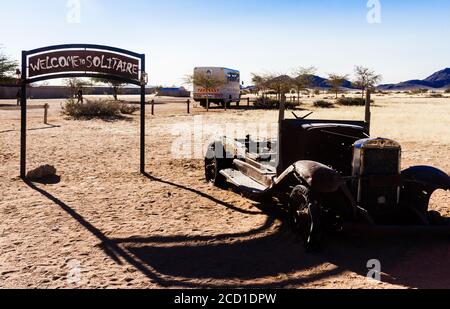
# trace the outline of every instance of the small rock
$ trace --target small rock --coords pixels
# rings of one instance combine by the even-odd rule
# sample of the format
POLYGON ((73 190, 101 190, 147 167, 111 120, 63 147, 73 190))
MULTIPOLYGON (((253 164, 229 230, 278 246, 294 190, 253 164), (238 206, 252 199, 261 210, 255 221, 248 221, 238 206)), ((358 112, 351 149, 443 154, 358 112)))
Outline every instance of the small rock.
POLYGON ((55 177, 57 171, 55 167, 50 165, 43 165, 33 170, 28 172, 27 177, 28 179, 32 180, 36 180, 47 179, 55 177))

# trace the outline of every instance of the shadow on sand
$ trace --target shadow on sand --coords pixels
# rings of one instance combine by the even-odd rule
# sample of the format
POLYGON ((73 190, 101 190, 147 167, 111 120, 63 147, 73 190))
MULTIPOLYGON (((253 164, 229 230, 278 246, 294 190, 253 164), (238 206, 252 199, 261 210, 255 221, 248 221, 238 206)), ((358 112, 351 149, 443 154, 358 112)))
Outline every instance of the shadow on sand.
MULTIPOLYGON (((58 125, 47 124, 45 127, 31 128, 27 129, 27 131, 36 131, 52 129, 56 128, 60 128, 62 126, 58 125)), ((10 130, 0 131, 0 134, 8 133, 13 132, 20 132, 20 129, 12 129, 10 130)))
MULTIPOLYGON (((285 212, 270 205, 261 205, 261 211, 268 215, 267 221, 260 227, 243 233, 203 236, 157 235, 150 237, 138 237, 119 239, 108 238, 101 230, 91 224, 67 204, 27 180, 27 185, 47 198, 67 213, 100 241, 103 251, 119 264, 127 263, 133 266, 154 282, 163 287, 204 288, 279 288, 289 286, 298 286, 333 277, 348 272, 353 272, 364 277, 368 274, 367 262, 372 259, 377 259, 381 262, 384 282, 415 288, 450 288, 450 268, 448 264, 450 257, 450 245, 447 237, 412 236, 405 232, 400 236, 392 232, 382 236, 374 236, 349 232, 328 238, 321 254, 306 254, 287 226, 285 212), (305 276, 295 275, 286 275, 303 271, 310 274, 305 276), (263 283, 266 278, 271 278, 271 283, 263 283), (319 267, 332 264, 332 267, 319 267), (317 271, 308 271, 317 267, 317 271), (274 277, 279 279, 274 283, 274 277)), ((147 174, 148 179, 197 194, 201 197, 217 201, 205 193, 154 177, 147 174)), ((249 213, 232 205, 218 201, 219 205, 248 214, 249 213)), ((261 214, 255 211, 254 215, 261 214)))

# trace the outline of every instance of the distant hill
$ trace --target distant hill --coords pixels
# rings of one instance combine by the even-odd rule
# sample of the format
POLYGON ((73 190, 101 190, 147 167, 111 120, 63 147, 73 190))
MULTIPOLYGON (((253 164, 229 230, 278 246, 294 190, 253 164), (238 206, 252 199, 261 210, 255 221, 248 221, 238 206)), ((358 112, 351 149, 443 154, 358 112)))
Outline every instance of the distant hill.
POLYGON ((435 89, 441 89, 450 87, 450 67, 445 69, 437 72, 427 78, 423 80, 411 80, 403 82, 396 84, 389 84, 379 85, 377 89, 384 90, 407 90, 420 88, 435 89))
MULTIPOLYGON (((314 89, 315 88, 323 88, 328 89, 332 87, 328 84, 327 79, 314 75, 312 76, 311 76, 314 89)), ((351 82, 347 80, 343 83, 342 87, 345 88, 354 89, 354 88, 351 82)))

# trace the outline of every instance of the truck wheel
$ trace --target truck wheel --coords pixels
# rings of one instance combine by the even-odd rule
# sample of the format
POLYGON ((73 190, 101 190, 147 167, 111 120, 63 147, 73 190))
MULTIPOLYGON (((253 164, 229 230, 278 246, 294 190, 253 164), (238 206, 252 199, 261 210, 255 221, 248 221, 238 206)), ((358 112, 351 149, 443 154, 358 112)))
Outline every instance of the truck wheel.
POLYGON ((207 153, 205 159, 205 177, 207 182, 211 183, 220 188, 224 188, 226 184, 226 179, 219 171, 232 167, 233 159, 228 159, 224 148, 221 142, 216 142, 209 145, 207 153))
POLYGON ((320 246, 322 232, 320 224, 320 207, 318 202, 312 197, 309 189, 304 186, 296 186, 292 192, 289 205, 290 221, 291 226, 294 232, 298 234, 301 238, 307 251, 310 252, 318 251, 320 246))

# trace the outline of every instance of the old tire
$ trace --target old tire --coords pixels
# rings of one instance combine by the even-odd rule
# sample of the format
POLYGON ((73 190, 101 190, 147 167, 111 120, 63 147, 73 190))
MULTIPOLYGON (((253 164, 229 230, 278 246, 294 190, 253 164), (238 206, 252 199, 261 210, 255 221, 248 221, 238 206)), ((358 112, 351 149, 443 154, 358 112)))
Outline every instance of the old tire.
POLYGON ((321 242, 321 238, 322 232, 320 222, 321 213, 319 204, 312 196, 310 191, 311 190, 304 186, 296 186, 290 195, 289 212, 290 224, 293 231, 300 236, 306 250, 310 252, 314 252, 319 250, 321 242))
POLYGON ((205 175, 206 181, 213 184, 218 187, 223 188, 226 186, 226 178, 219 172, 225 169, 230 168, 232 165, 233 159, 227 158, 225 150, 221 142, 216 142, 209 145, 207 153, 205 159, 205 175))
POLYGON ((441 213, 440 213, 436 211, 429 211, 427 217, 428 215, 428 220, 431 226, 444 226, 448 225, 448 223, 447 219, 442 216, 441 213))

